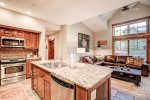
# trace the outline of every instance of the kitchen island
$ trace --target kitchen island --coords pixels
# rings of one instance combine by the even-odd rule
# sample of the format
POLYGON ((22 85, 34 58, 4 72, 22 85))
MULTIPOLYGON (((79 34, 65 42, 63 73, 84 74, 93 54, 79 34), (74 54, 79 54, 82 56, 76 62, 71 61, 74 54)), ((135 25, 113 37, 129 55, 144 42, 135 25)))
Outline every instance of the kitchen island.
POLYGON ((76 68, 70 68, 70 66, 66 64, 65 66, 54 68, 56 67, 49 67, 45 65, 51 63, 51 66, 55 66, 53 65, 59 61, 53 60, 46 60, 44 61, 37 61, 31 62, 32 64, 32 89, 34 89, 43 100, 51 100, 52 95, 54 95, 52 89, 54 89, 54 87, 50 85, 52 85, 52 80, 51 76, 54 76, 65 82, 72 84, 74 84, 75 88, 74 87, 75 92, 74 96, 75 96, 74 100, 110 100, 111 98, 111 83, 110 79, 112 71, 110 68, 100 66, 96 65, 85 64, 83 63, 78 63, 76 64, 76 68))

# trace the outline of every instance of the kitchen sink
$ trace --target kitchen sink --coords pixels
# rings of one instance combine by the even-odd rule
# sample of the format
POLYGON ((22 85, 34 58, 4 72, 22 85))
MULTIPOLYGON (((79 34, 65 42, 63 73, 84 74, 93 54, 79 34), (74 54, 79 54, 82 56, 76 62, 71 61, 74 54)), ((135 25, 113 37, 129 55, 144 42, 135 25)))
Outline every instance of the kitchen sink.
POLYGON ((55 62, 53 63, 41 63, 40 65, 44 66, 48 68, 59 68, 68 66, 69 65, 59 62, 55 62))

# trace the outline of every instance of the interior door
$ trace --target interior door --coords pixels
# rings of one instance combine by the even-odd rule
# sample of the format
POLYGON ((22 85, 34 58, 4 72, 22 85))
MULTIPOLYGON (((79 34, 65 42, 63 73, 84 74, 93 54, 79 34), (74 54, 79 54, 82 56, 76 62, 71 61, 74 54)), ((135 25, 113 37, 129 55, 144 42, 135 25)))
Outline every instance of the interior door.
POLYGON ((54 40, 50 40, 52 41, 48 41, 48 59, 54 59, 54 40))

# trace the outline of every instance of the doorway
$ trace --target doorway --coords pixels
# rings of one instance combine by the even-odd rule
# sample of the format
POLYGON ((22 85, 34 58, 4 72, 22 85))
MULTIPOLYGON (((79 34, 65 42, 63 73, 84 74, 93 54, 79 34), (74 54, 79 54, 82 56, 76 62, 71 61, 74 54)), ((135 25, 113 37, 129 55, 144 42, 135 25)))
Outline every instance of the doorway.
POLYGON ((54 46, 55 40, 49 40, 48 43, 48 59, 54 59, 54 46))

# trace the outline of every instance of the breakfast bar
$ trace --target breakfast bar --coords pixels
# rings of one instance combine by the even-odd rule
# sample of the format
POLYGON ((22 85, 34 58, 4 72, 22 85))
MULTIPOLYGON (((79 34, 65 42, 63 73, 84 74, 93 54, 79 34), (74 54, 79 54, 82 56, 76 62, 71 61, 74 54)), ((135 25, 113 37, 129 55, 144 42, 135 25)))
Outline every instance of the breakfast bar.
POLYGON ((110 68, 102 67, 104 66, 93 65, 81 63, 76 63, 76 68, 72 68, 67 64, 62 63, 55 60, 47 60, 43 61, 36 61, 32 62, 32 89, 35 90, 40 97, 45 100, 54 100, 54 98, 58 100, 59 97, 57 97, 62 95, 53 94, 55 93, 56 90, 56 94, 58 89, 60 94, 61 91, 59 87, 59 90, 56 85, 53 84, 53 77, 55 77, 58 79, 57 82, 58 83, 65 87, 72 88, 73 90, 74 91, 69 90, 67 94, 71 93, 69 94, 71 95, 63 96, 61 100, 110 100, 111 98, 111 75, 112 71, 110 68), (64 86, 64 83, 68 83, 71 85, 65 84, 64 86), (73 96, 73 98, 72 99, 68 99, 71 98, 71 97, 73 96), (53 96, 56 95, 58 96, 53 96))

